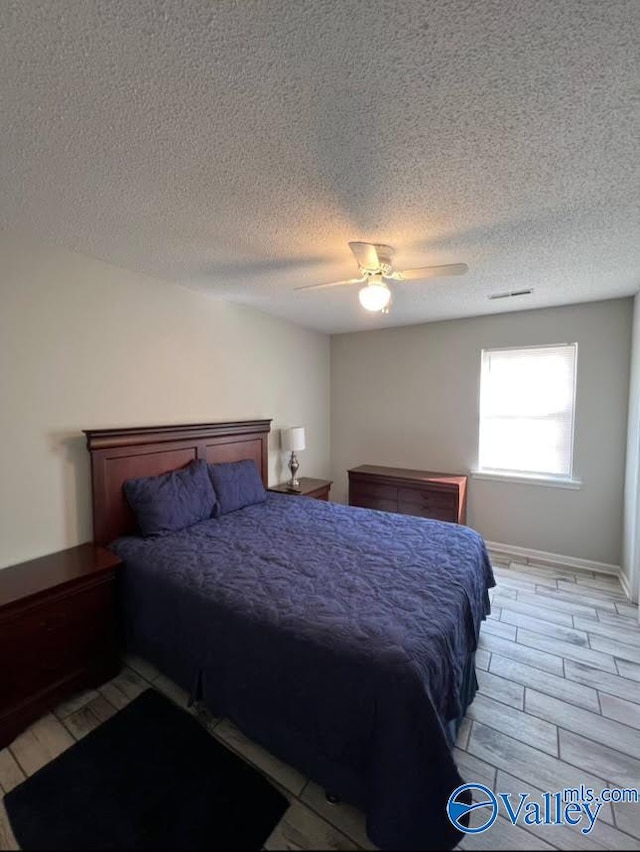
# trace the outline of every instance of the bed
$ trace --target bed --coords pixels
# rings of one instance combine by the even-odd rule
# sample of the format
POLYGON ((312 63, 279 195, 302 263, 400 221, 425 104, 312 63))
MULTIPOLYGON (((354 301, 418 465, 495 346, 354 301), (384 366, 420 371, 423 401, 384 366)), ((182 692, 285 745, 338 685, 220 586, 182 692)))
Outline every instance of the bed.
POLYGON ((456 730, 476 690, 474 658, 481 621, 489 611, 488 589, 494 582, 483 539, 467 527, 272 493, 265 502, 198 523, 159 539, 142 539, 122 492, 125 480, 179 469, 198 458, 213 464, 252 458, 266 486, 269 420, 231 423, 86 432, 92 462, 95 541, 112 546, 123 559, 122 606, 127 642, 216 714, 228 716, 249 736, 342 799, 365 810, 370 839, 381 848, 451 849, 461 837, 446 818, 445 803, 452 790, 461 783, 451 752, 456 730))

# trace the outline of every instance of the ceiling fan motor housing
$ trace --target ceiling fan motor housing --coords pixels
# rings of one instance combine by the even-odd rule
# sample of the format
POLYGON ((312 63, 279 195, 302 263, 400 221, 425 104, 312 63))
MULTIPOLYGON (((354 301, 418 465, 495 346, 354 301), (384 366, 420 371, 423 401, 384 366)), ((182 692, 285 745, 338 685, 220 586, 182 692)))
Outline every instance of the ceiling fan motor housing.
POLYGON ((389 275, 392 270, 392 260, 394 253, 394 247, 384 244, 377 244, 354 241, 349 243, 349 245, 356 259, 360 271, 362 275, 378 274, 389 275))
POLYGON ((382 244, 376 244, 375 247, 379 262, 379 269, 383 274, 390 273, 392 269, 392 261, 394 253, 394 249, 390 246, 382 244))
POLYGON ((394 250, 391 246, 378 244, 374 244, 374 248, 379 262, 375 266, 368 266, 360 265, 360 270, 362 274, 367 276, 379 274, 385 276, 389 276, 392 272, 392 261, 394 250))

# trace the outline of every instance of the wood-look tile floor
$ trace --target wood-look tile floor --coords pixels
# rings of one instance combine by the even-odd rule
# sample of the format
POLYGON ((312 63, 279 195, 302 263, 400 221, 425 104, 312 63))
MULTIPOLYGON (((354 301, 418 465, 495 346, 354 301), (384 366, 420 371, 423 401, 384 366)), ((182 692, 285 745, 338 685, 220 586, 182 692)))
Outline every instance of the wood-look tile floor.
MULTIPOLYGON (((637 608, 630 604, 615 578, 541 565, 508 563, 494 556, 497 585, 492 592, 493 612, 482 628, 477 661, 480 690, 460 730, 455 755, 463 780, 480 782, 499 792, 550 791, 584 784, 597 789, 614 786, 640 787, 640 631, 637 608)), ((212 718, 202 707, 189 710, 217 738, 272 779, 289 798, 291 806, 266 843, 265 849, 373 849, 367 838, 362 813, 345 804, 328 805, 321 788, 244 736, 229 720, 212 718)), ((185 708, 188 696, 146 661, 130 657, 122 673, 99 689, 76 696, 36 722, 0 753, 0 786, 5 793, 100 724, 151 685, 185 708)), ((487 849, 631 849, 640 850, 640 804, 604 806, 593 830, 587 837, 576 828, 549 826, 515 826, 501 816, 486 833, 465 836, 460 850, 487 849)), ((4 808, 0 806, 0 850, 17 849, 4 808)))

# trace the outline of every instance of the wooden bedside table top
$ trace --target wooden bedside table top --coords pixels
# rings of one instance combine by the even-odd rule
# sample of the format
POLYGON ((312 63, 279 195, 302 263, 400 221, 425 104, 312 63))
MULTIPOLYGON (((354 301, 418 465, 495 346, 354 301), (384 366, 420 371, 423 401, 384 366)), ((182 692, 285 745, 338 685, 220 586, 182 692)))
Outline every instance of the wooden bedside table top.
POLYGON ((107 549, 91 543, 87 543, 8 567, 0 570, 0 607, 40 595, 55 588, 55 590, 81 583, 94 575, 98 576, 111 571, 121 564, 120 558, 107 549))
POLYGON ((329 489, 333 481, 306 477, 300 477, 300 490, 290 490, 286 482, 269 487, 267 491, 296 495, 307 495, 308 493, 317 491, 321 489, 329 489))

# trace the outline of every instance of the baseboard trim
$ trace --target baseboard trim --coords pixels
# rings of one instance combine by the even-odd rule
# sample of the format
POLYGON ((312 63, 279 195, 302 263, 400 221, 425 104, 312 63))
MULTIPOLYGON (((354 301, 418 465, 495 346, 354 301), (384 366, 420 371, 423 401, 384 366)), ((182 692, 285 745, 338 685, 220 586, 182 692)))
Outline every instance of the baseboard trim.
POLYGON ((628 584, 620 566, 611 564, 557 554, 502 543, 486 541, 487 548, 498 556, 502 554, 508 557, 512 557, 514 561, 523 560, 534 563, 556 567, 566 567, 576 570, 581 570, 617 576, 620 581, 626 594, 630 597, 628 584))
POLYGON ((623 590, 628 598, 632 601, 631 587, 628 578, 624 572, 620 571, 619 577, 623 590))

